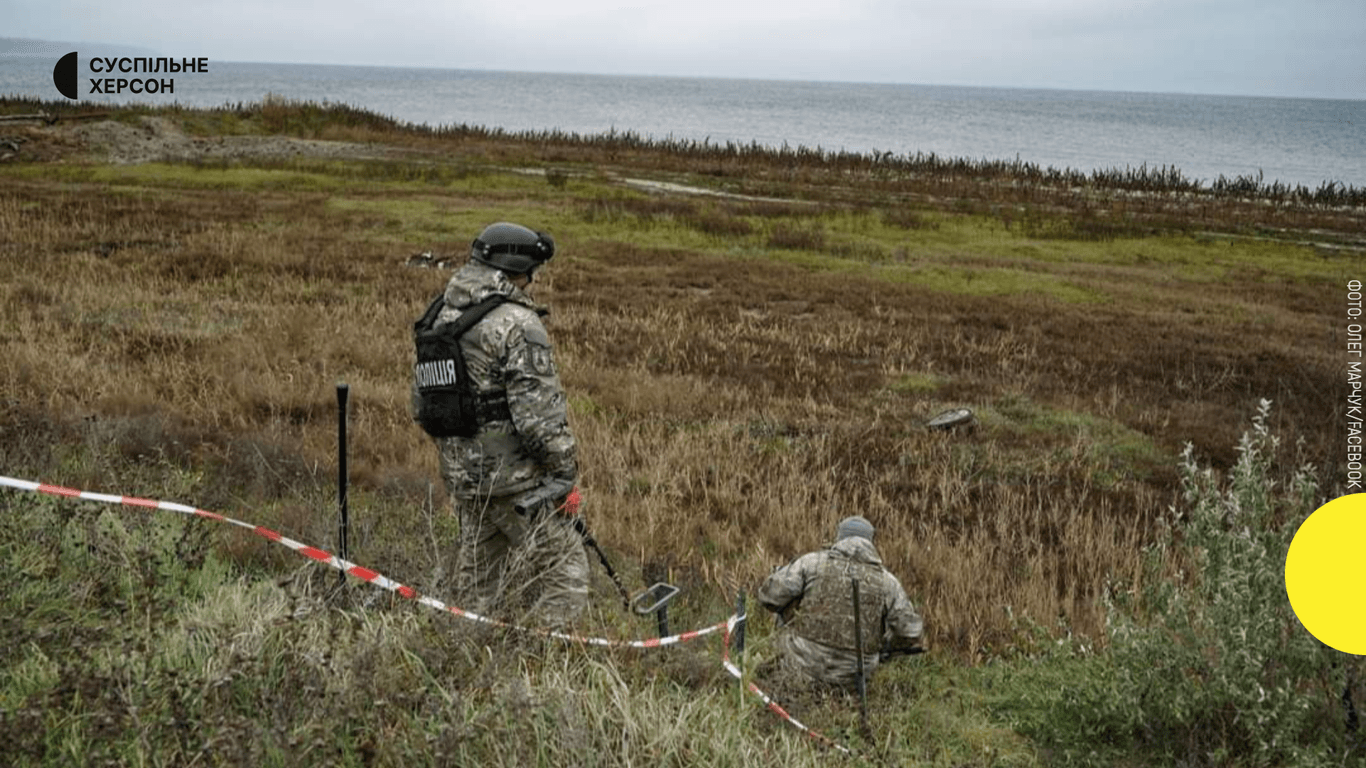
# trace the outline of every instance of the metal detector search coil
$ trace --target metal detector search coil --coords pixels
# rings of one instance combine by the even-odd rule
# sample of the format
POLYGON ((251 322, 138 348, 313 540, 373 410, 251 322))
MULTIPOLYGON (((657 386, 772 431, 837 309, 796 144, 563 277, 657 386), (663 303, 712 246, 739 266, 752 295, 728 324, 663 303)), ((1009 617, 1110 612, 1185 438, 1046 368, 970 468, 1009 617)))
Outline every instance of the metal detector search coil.
POLYGON ((631 607, 637 614, 646 615, 653 613, 664 607, 680 593, 680 588, 666 583, 658 582, 634 597, 631 602, 631 607), (654 603, 647 606, 643 603, 649 599, 654 599, 654 603))

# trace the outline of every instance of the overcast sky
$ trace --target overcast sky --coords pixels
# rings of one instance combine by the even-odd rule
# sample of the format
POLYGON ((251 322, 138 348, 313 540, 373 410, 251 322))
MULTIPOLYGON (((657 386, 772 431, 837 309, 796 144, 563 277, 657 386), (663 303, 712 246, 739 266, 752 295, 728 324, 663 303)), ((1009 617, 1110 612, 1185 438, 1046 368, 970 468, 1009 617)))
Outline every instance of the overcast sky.
POLYGON ((413 0, 390 4, 365 0, 102 0, 0 0, 0 36, 110 43, 148 48, 163 55, 208 60, 435 67, 469 69, 1053 88, 1366 99, 1366 0, 783 0, 688 0, 617 2, 610 0, 413 0))

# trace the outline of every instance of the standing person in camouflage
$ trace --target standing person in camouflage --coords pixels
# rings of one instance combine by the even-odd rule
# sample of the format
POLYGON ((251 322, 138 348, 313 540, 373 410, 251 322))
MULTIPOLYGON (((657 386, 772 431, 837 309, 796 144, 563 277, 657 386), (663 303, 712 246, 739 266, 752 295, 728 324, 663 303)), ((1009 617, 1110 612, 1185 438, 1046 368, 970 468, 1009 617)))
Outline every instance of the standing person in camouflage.
POLYGON ((806 554, 770 574, 758 593, 762 606, 780 615, 785 622, 777 641, 783 671, 797 678, 854 691, 858 681, 858 649, 863 652, 865 680, 875 671, 881 650, 909 650, 919 644, 924 624, 907 597, 898 579, 883 567, 879 554, 873 543, 874 528, 864 517, 848 517, 838 524, 836 541, 826 549, 806 554), (859 580, 861 643, 856 641, 851 578, 859 580))
MULTIPOLYGON (((585 608, 588 595, 588 563, 582 539, 572 525, 578 502, 577 492, 519 513, 518 502, 554 483, 571 488, 577 477, 576 443, 567 421, 567 399, 556 372, 550 340, 541 319, 548 311, 534 302, 528 291, 536 270, 555 255, 552 237, 512 223, 491 224, 473 241, 470 261, 456 272, 446 286, 436 326, 454 321, 467 309, 497 294, 504 299, 458 340, 473 391, 477 394, 477 430, 473 437, 437 437, 442 477, 454 503, 460 524, 457 568, 462 597, 472 610, 520 615, 550 628, 565 629, 585 608)), ((414 388, 414 414, 419 410, 418 393, 414 388)))

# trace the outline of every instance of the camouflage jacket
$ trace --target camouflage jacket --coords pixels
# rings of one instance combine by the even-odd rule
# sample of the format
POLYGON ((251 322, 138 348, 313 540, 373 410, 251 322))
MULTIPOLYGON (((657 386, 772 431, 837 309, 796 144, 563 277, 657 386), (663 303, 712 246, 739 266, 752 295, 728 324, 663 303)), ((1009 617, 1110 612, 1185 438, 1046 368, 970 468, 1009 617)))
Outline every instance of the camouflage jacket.
POLYGON ((905 649, 917 645, 923 632, 923 621, 910 602, 899 580, 884 568, 873 542, 859 536, 839 540, 826 549, 809 553, 774 571, 762 585, 758 597, 765 608, 781 614, 787 622, 780 645, 789 661, 818 680, 837 685, 852 686, 856 679, 857 655, 855 649, 850 577, 857 576, 860 582, 860 618, 864 634, 864 672, 870 676, 877 664, 879 649, 905 649))
MULTIPOLYGON (((498 293, 509 299, 490 312, 463 337, 461 346, 469 373, 478 394, 484 397, 505 395, 511 420, 501 419, 484 422, 475 438, 438 438, 441 470, 449 494, 458 498, 504 496, 532 489, 551 477, 576 479, 576 442, 568 425, 566 396, 556 372, 550 340, 540 317, 546 312, 498 270, 472 261, 457 271, 448 283, 444 295, 446 304, 437 319, 437 326, 454 321, 464 309, 498 293)), ((416 414, 416 385, 412 412, 416 414)))

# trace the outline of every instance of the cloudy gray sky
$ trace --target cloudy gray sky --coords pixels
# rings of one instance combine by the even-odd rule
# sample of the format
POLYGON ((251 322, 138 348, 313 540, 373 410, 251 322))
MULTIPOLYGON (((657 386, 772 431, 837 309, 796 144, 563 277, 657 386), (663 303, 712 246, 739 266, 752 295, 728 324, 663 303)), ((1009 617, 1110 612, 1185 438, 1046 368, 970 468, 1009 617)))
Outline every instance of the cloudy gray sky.
POLYGON ((208 60, 404 66, 530 71, 995 86, 1366 99, 1366 0, 838 0, 578 0, 406 0, 398 4, 363 0, 208 0, 204 2, 145 0, 0 0, 0 36, 102 42, 147 48, 164 55, 208 60))

